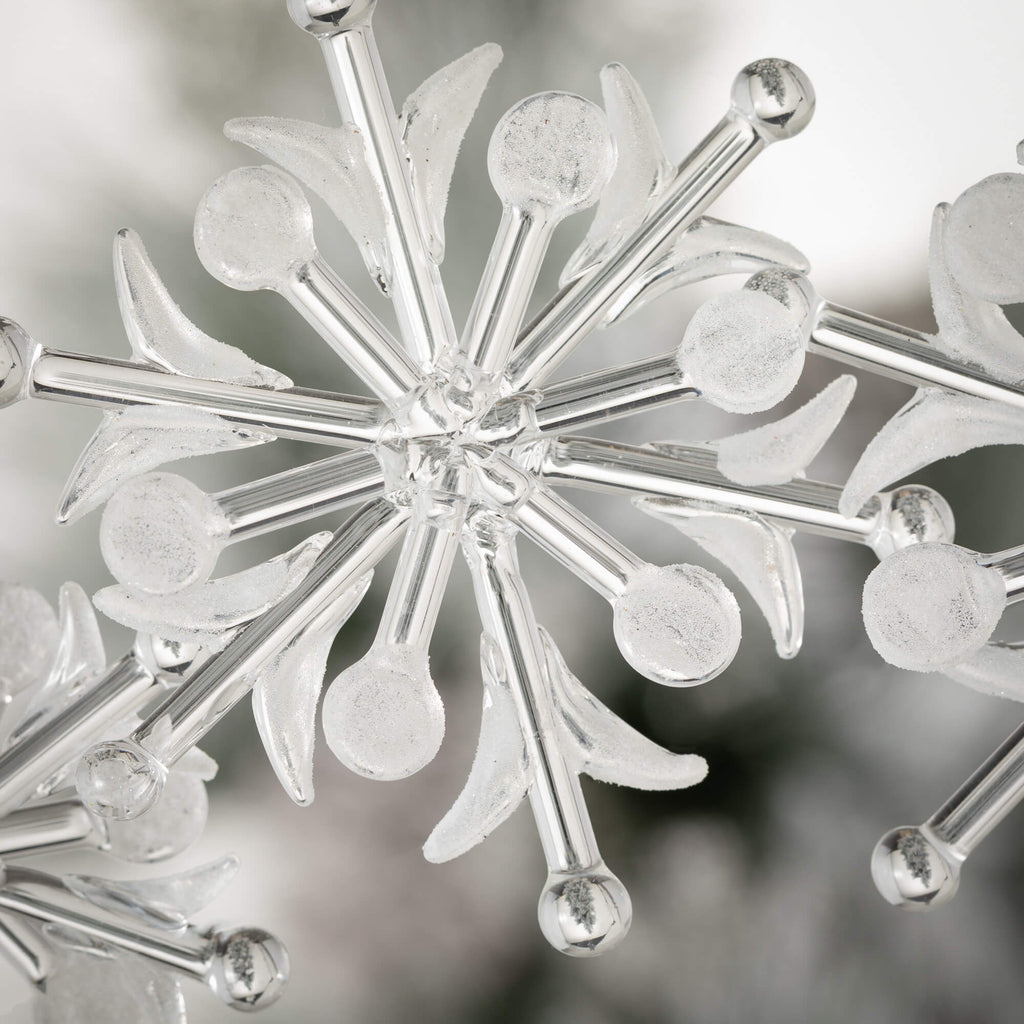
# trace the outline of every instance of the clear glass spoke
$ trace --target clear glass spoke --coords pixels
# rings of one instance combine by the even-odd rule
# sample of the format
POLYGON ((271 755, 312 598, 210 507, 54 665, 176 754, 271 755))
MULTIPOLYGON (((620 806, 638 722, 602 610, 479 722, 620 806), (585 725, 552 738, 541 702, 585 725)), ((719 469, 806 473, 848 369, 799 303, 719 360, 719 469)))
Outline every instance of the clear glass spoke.
POLYGON ((104 841, 95 828, 95 822, 78 799, 66 799, 29 805, 8 813, 0 821, 0 857, 15 857, 86 845, 102 847, 104 841))
POLYGON ((555 383, 545 388, 534 412, 539 430, 555 433, 577 430, 653 408, 700 397, 699 391, 678 364, 675 352, 664 356, 641 360, 627 365, 596 371, 555 383))
POLYGON ((595 204, 614 167, 615 150, 603 110, 588 101, 568 93, 544 92, 522 101, 506 113, 493 132, 488 153, 488 167, 493 186, 502 202, 502 218, 461 339, 461 351, 483 374, 494 374, 505 367, 532 293, 554 228, 564 217, 595 204))
POLYGON ((343 121, 354 123, 363 133, 370 169, 381 188, 387 213, 387 240, 392 270, 390 288, 403 337, 410 352, 423 367, 429 366, 441 353, 455 351, 456 335, 437 266, 430 257, 413 194, 407 156, 399 137, 400 123, 392 103, 370 21, 373 4, 363 5, 338 27, 325 23, 314 24, 305 16, 295 18, 300 25, 318 35, 343 121))
POLYGON ((552 702, 545 676, 544 659, 538 629, 517 563, 514 544, 506 529, 497 524, 493 530, 481 522, 477 528, 466 532, 464 548, 471 572, 484 629, 493 639, 515 702, 528 756, 534 770, 529 796, 549 873, 539 909, 539 919, 546 938, 561 951, 577 955, 592 955, 616 945, 629 929, 632 909, 625 888, 606 868, 599 852, 576 772, 568 766, 558 746, 552 702), (601 906, 602 914, 582 912, 588 901, 591 907, 601 906))
POLYGON ((343 446, 375 443, 384 419, 384 407, 377 400, 302 389, 276 391, 175 375, 127 361, 110 360, 64 352, 41 350, 31 367, 31 382, 27 393, 32 397, 102 407, 145 405, 190 407, 212 413, 228 421, 263 428, 280 437, 343 446))
POLYGON ((1024 798, 1024 728, 1023 724, 1015 730, 956 792, 921 826, 895 828, 879 841, 872 856, 871 869, 876 886, 887 901, 907 909, 924 909, 947 902, 958 889, 962 864, 982 841, 1024 798))
POLYGON ((676 446, 671 456, 646 448, 593 439, 560 438, 549 443, 540 471, 549 484, 619 492, 628 495, 706 501, 755 512, 782 525, 843 540, 871 543, 879 527, 883 507, 877 496, 868 501, 854 517, 842 516, 837 510, 842 487, 827 483, 801 479, 780 485, 746 486, 730 481, 717 470, 717 454, 709 448, 676 446))
POLYGON ((299 523, 382 495, 385 486, 379 463, 373 454, 359 449, 208 495, 182 476, 161 472, 135 477, 120 486, 107 503, 100 526, 100 547, 109 569, 120 582, 155 593, 176 592, 208 578, 224 548, 234 542, 299 523))
POLYGON ((381 323, 324 261, 314 244, 312 211, 298 182, 275 167, 245 167, 230 171, 213 184, 199 204, 194 229, 196 252, 208 271, 223 284, 243 291, 270 289, 282 295, 370 388, 388 402, 398 399, 420 382, 420 373, 408 354, 398 347, 381 323))
POLYGON ((58 925, 84 935, 114 949, 132 953, 206 983, 226 1003, 240 1010, 269 1005, 281 995, 288 975, 288 956, 281 942, 262 929, 239 929, 209 934, 190 926, 180 933, 148 927, 136 919, 99 908, 71 891, 55 876, 20 867, 7 866, 0 887, 0 910, 36 921, 58 925), (249 961, 250 968, 240 978, 238 970, 243 958, 249 961))

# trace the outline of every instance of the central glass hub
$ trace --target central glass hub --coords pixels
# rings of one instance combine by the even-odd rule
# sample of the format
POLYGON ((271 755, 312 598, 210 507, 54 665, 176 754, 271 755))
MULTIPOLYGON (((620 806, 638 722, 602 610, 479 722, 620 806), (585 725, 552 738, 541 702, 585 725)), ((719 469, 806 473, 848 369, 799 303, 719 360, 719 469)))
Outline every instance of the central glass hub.
POLYGON ((480 374, 457 365, 435 373, 393 408, 394 416, 383 429, 375 450, 385 476, 389 498, 398 505, 440 504, 446 507, 470 497, 468 450, 474 452, 477 461, 499 447, 511 455, 511 446, 538 433, 534 410, 539 395, 527 392, 501 397, 496 381, 480 382, 480 374))

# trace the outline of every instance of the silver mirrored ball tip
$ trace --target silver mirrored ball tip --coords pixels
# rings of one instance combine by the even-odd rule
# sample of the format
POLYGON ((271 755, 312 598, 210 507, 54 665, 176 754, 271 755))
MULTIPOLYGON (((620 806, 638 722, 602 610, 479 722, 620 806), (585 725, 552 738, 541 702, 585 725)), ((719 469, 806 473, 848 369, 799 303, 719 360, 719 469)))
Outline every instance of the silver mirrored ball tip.
POLYGON ((732 89, 732 101, 734 108, 747 118, 761 137, 768 143, 793 137, 804 129, 811 119, 815 104, 815 95, 810 80, 802 70, 790 62, 775 58, 766 58, 755 61, 743 68, 735 80, 732 89))
POLYGON ((288 12, 294 22, 303 30, 318 36, 328 36, 366 24, 369 20, 376 5, 376 0, 288 0, 288 12))
POLYGON ((170 640, 138 632, 132 654, 155 676, 176 683, 188 673, 204 650, 203 646, 197 642, 170 640))
POLYGON ((275 936, 259 928, 241 928, 218 933, 214 937, 216 942, 213 965, 209 980, 210 986, 222 1001, 232 1008, 244 1012, 264 1009, 281 997, 288 980, 290 966, 286 948, 275 936))
POLYGON ((576 957, 591 957, 609 951, 619 944, 629 931, 632 917, 631 899, 622 883, 601 863, 586 872, 552 873, 541 895, 538 908, 538 917, 541 930, 548 942, 559 952, 576 957))
POLYGON ((878 558, 884 558, 896 551, 921 543, 953 543, 955 524, 953 513, 947 501, 934 489, 921 485, 908 485, 879 496, 885 505, 880 516, 878 529, 870 544, 878 558))
POLYGON ((895 828, 880 839, 872 854, 871 871, 873 881, 880 894, 892 905, 911 910, 922 910, 943 904, 952 898, 959 886, 960 864, 954 859, 946 856, 918 826, 895 828))

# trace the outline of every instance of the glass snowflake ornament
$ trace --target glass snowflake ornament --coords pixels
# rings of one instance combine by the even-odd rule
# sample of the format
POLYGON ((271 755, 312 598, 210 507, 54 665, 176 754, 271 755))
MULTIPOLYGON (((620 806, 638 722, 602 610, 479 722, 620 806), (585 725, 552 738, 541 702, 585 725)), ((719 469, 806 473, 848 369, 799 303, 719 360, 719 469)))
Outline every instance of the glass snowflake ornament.
POLYGON ((129 821, 95 816, 68 785, 80 750, 98 738, 122 736, 141 721, 137 712, 161 700, 174 681, 157 663, 157 650, 142 636, 132 652, 108 666, 93 609, 81 588, 70 582, 60 590, 59 620, 40 593, 18 584, 0 585, 0 612, 4 625, 0 648, 0 951, 38 991, 33 1018, 40 1022, 150 1021, 162 1024, 185 1024, 185 1006, 180 981, 184 976, 205 982, 227 1005, 247 1011, 272 1004, 281 993, 288 974, 288 954, 273 935, 256 928, 200 929, 188 920, 231 882, 240 865, 234 856, 161 878, 130 882, 82 874, 52 875, 21 863, 47 853, 89 848, 122 860, 150 864, 179 854, 201 835, 208 814, 205 784, 216 775, 217 764, 195 747, 169 771, 160 798, 147 816, 129 821))
MULTIPOLYGON (((175 676, 161 702, 125 700, 139 720, 118 736, 88 735, 74 756, 78 794, 91 813, 115 822, 144 821, 198 741, 250 691, 258 729, 279 779, 296 803, 311 802, 314 721, 331 642, 366 592, 375 564, 401 541, 401 554, 371 650, 330 684, 322 702, 325 734, 332 752, 353 771, 376 780, 403 779, 431 762, 444 736, 444 710, 429 671, 428 646, 450 571, 460 548, 470 570, 482 627, 483 711, 479 745, 464 791, 424 844, 429 860, 450 860, 477 844, 528 798, 550 872, 538 905, 542 931, 555 948, 580 957, 611 949, 629 929, 630 897, 600 856, 577 776, 665 790, 700 782, 705 761, 664 751, 628 727, 577 681, 535 615, 517 564, 517 540, 524 535, 610 601, 614 637, 627 663, 654 682, 679 688, 709 681, 729 664, 741 639, 737 603, 718 578, 699 565, 648 565, 561 497, 566 486, 629 496, 640 510, 681 530, 736 573, 765 615, 782 658, 800 650, 804 601, 792 536, 798 529, 871 546, 898 597, 909 583, 901 565, 951 548, 953 516, 940 494, 919 485, 881 490, 936 457, 1013 437, 1024 405, 998 303, 1014 300, 1013 238, 991 259, 987 243, 1019 190, 1020 175, 997 176, 937 216, 931 268, 940 333, 935 339, 824 301, 812 288, 804 255, 779 239, 705 215, 712 202, 767 145, 795 136, 810 120, 815 98, 805 75, 785 60, 757 60, 737 76, 726 115, 678 167, 668 162, 640 87, 620 64, 603 69, 604 109, 571 93, 542 92, 515 105, 495 128, 487 164, 503 213, 466 325, 456 333, 440 276, 447 191, 460 141, 501 52, 484 45, 430 77, 395 114, 372 34, 373 1, 290 0, 291 17, 321 43, 341 112, 340 127, 253 116, 229 121, 226 133, 277 164, 230 171, 203 196, 195 222, 196 251, 207 270, 230 288, 279 292, 359 377, 373 398, 308 390, 199 331, 170 299, 136 234, 124 230, 115 240, 116 291, 134 358, 114 361, 42 348, 6 320, 0 401, 39 397, 100 407, 105 417, 67 483, 58 518, 69 523, 105 502, 100 545, 117 583, 94 596, 103 613, 149 637, 175 676), (840 376, 803 408, 771 424, 713 443, 628 445, 578 435, 588 427, 660 405, 701 399, 732 413, 765 412, 786 397, 799 379, 807 350, 918 385, 922 393, 868 451, 845 487, 805 478, 804 469, 843 418, 855 380, 840 376), (752 275, 742 289, 708 299, 689 322, 676 352, 556 381, 556 369, 594 331, 620 321, 671 288, 726 274, 752 275), (267 443, 280 436, 341 448, 340 454, 210 495, 159 467, 175 459, 267 443), (394 301, 397 338, 318 254, 304 186, 320 196, 357 242, 373 283, 394 301), (353 506, 358 508, 333 534, 319 533, 261 566, 210 580, 226 544, 353 506), (591 228, 563 272, 561 289, 530 323, 523 323, 549 239, 562 218, 597 205, 591 228), (935 419, 966 424, 929 449, 919 439, 935 419), (909 423, 914 429, 895 446, 889 437, 909 423)), ((970 554, 954 556, 986 617, 978 633, 1001 611, 994 579, 970 554)), ((932 877, 928 849, 911 838, 891 845, 916 879, 932 877)), ((969 640, 937 668, 960 673, 977 647, 969 640)), ((94 710, 74 703, 67 715, 87 721, 94 710)), ((1004 580, 1006 559, 987 566, 1004 580)))

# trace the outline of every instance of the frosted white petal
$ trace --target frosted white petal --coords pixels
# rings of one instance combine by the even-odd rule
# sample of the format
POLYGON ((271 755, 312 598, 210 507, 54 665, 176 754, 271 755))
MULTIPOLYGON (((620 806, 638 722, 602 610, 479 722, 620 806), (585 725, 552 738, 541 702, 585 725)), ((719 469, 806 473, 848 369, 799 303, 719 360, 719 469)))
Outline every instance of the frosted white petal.
POLYGON ((379 780, 394 780, 407 777, 428 764, 437 753, 444 734, 444 712, 440 697, 429 675, 426 652, 412 645, 390 645, 372 648, 364 657, 344 671, 331 683, 323 703, 323 725, 328 746, 341 762, 358 774, 379 780))
POLYGON ((352 123, 333 128, 281 117, 250 117, 230 120, 224 128, 227 138, 243 143, 278 163, 323 199, 357 244, 371 277, 385 292, 389 290, 391 267, 385 239, 386 212, 382 195, 368 167, 363 136, 352 123))
POLYGON ((429 77, 405 100, 400 117, 401 134, 411 163, 414 191, 420 208, 429 253, 434 262, 440 264, 444 255, 444 221, 450 184, 459 148, 492 73, 502 61, 502 50, 498 45, 490 43, 478 47, 452 62, 429 77))
POLYGON ((926 543, 902 549, 882 560, 869 576, 864 587, 862 607, 865 629, 876 651, 892 665, 916 671, 946 670, 976 655, 988 641, 1006 605, 1006 589, 998 570, 979 566, 974 553, 952 544, 926 543))
POLYGON ((169 772, 158 802, 144 814, 129 820, 103 819, 108 841, 106 848, 113 856, 132 862, 149 863, 169 858, 185 850, 202 835, 208 817, 208 801, 206 788, 202 777, 181 767, 187 756, 169 772))
POLYGON ((719 471, 730 480, 747 486, 784 484, 804 471, 830 437, 843 417, 856 389, 856 377, 844 374, 833 381, 817 395, 799 409, 778 421, 720 440, 716 443, 719 471))
POLYGON ((943 670, 948 677, 970 688, 982 693, 1018 701, 1024 701, 1024 645, 1017 643, 990 642, 969 659, 954 667, 943 670))
POLYGON ((604 782, 648 790, 672 790, 694 785, 706 778, 708 767, 705 759, 696 755, 673 753, 652 742, 613 713, 590 693, 571 672, 549 634, 542 627, 539 631, 545 655, 547 675, 562 741, 561 750, 574 770, 604 782))
POLYGON ((201 910, 221 893, 237 874, 240 864, 234 855, 226 855, 216 860, 184 872, 160 878, 132 881, 112 880, 90 876, 68 875, 63 878, 64 884, 72 891, 99 907, 134 916, 157 928, 176 930, 186 926, 191 915, 201 910))
POLYGON ((425 859, 441 864, 462 855, 482 841, 512 814, 525 798, 532 780, 532 771, 517 712, 497 650, 485 633, 481 638, 481 670, 484 684, 483 707, 478 745, 465 787, 451 808, 430 834, 423 848, 425 859))
POLYGON ((309 805, 314 799, 312 775, 316 712, 328 657, 336 634, 361 601, 373 578, 371 572, 361 577, 332 607, 326 620, 317 622, 296 636, 285 649, 262 665, 255 678, 252 696, 254 717, 268 757, 278 779, 292 800, 301 805, 309 805))
POLYGON ((956 199, 949 212, 947 254, 953 275, 968 292, 994 303, 1018 303, 1024 300, 1024 175, 1017 173, 1000 173, 986 178, 969 188, 956 199))
POLYGON ((105 615, 136 630, 171 640, 202 640, 212 634, 219 634, 251 620, 276 604, 295 588, 308 572, 331 536, 327 531, 312 536, 286 553, 245 571, 197 585, 178 594, 154 595, 131 591, 123 586, 107 587, 94 595, 94 604, 105 615))
POLYGON ((741 632, 739 611, 734 597, 717 576, 698 566, 688 565, 653 566, 648 564, 632 574, 623 592, 614 602, 614 634, 621 653, 633 668, 648 678, 665 685, 686 686, 705 682, 725 669, 737 652, 741 632))
POLYGON ((605 109, 617 152, 616 168, 602 196, 587 236, 570 258, 560 276, 560 283, 563 287, 604 262, 643 221, 652 203, 673 177, 675 169, 666 157, 652 113, 639 85, 625 67, 618 63, 610 63, 602 69, 601 80, 605 109))
POLYGON ((921 389, 879 432, 866 448, 847 481, 838 505, 841 515, 854 516, 875 492, 931 463, 981 446, 1024 443, 1024 413, 1004 403, 932 389, 921 389))
POLYGON ((168 293, 151 262, 138 235, 129 229, 121 229, 115 238, 114 249, 115 286, 122 318, 133 352, 137 359, 155 364, 171 372, 187 376, 276 389, 292 387, 292 381, 280 373, 253 360, 240 350, 216 340, 201 331, 187 319, 168 293))
POLYGON ((682 234, 671 249, 645 272, 634 277, 607 314, 605 324, 621 321, 668 291, 709 278, 734 274, 750 275, 773 266, 781 266, 805 274, 810 268, 808 259, 793 246, 767 233, 703 216, 682 234))
POLYGON ((929 271, 933 309, 940 333, 934 338, 934 345, 945 354, 962 362, 981 366, 987 373, 1011 383, 1024 379, 1024 339, 1009 322, 999 305, 972 294, 951 273, 948 261, 951 242, 948 236, 948 207, 941 203, 934 212, 930 244, 929 271))
POLYGON ((779 657, 794 658, 801 648, 804 622, 804 605, 800 570, 791 539, 793 531, 781 528, 753 513, 738 509, 710 509, 697 503, 651 498, 636 498, 633 503, 643 511, 676 527, 734 573, 756 602, 769 625, 779 657))
POLYGON ((34 1009, 36 1024, 118 1024, 186 1024, 185 1004, 177 979, 166 970, 155 968, 142 958, 119 953, 104 958, 65 949, 60 955, 51 976, 47 978, 45 995, 36 1001, 34 1009))
POLYGON ((58 649, 60 630, 53 608, 38 591, 17 583, 2 582, 0 586, 0 703, 7 697, 13 696, 40 682, 46 675, 52 664, 58 649))
POLYGON ((229 526, 217 503, 191 482, 175 474, 157 472, 134 477, 120 485, 107 502, 100 526, 100 548, 107 566, 118 581, 133 589, 154 593, 172 593, 206 580, 212 571, 229 532, 229 526))
POLYGON ((239 290, 284 289, 291 275, 314 257, 316 251, 313 233, 312 211, 299 183, 290 175, 270 166, 237 168, 220 177, 201 199, 195 216, 193 237, 197 255, 209 273, 223 284, 239 290))
POLYGON ((488 147, 487 164, 491 182, 503 204, 559 218, 592 205, 611 175, 615 160, 615 150, 604 112, 594 104, 576 95, 554 91, 540 93, 523 100, 507 111, 494 130, 488 147))
POLYGON ((106 668, 106 656, 96 617, 89 598, 77 583, 69 582, 62 586, 59 598, 60 639, 57 651, 45 683, 34 695, 18 723, 14 736, 22 736, 63 708, 67 703, 81 695, 90 682, 106 668))
POLYGON ((678 351, 678 365, 692 379, 704 398, 725 411, 739 413, 766 411, 786 397, 798 381, 803 366, 805 341, 799 319, 780 302, 761 291, 741 290, 713 297, 702 304, 691 318, 678 351))
POLYGON ((135 406, 116 411, 105 412, 100 426, 87 445, 71 473, 60 500, 57 518, 60 523, 73 523, 105 501, 124 480, 176 460, 223 451, 242 449, 274 440, 274 435, 247 426, 231 423, 207 411, 172 406, 135 406))

